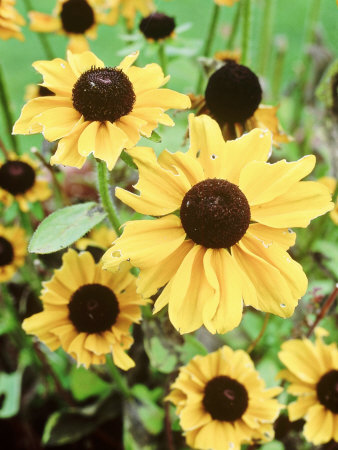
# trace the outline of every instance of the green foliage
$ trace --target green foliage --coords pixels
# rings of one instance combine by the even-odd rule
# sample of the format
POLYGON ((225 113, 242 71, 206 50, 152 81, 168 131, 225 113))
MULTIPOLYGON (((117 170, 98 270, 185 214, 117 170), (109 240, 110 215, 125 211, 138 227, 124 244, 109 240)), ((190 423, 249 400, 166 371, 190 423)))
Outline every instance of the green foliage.
POLYGON ((70 386, 72 393, 74 397, 77 401, 81 401, 85 400, 90 397, 95 396, 105 396, 109 394, 113 388, 112 384, 108 383, 101 378, 92 371, 89 371, 82 367, 78 367, 73 366, 70 375, 70 386))
POLYGON ((160 433, 163 427, 164 413, 163 407, 156 404, 163 394, 163 389, 159 387, 151 390, 145 386, 140 384, 137 384, 132 387, 131 392, 133 395, 140 403, 137 407, 137 410, 140 420, 145 428, 148 432, 155 435, 160 433))
POLYGON ((17 414, 19 410, 20 405, 21 391, 21 385, 22 373, 18 371, 8 374, 2 371, 0 374, 0 397, 1 401, 0 410, 0 418, 8 418, 13 416, 17 414))
POLYGON ((97 203, 93 202, 89 202, 67 207, 58 210, 49 215, 38 227, 33 235, 29 245, 29 251, 32 253, 38 253, 42 254, 51 253, 62 249, 70 245, 89 231, 96 225, 102 221, 107 215, 97 203))

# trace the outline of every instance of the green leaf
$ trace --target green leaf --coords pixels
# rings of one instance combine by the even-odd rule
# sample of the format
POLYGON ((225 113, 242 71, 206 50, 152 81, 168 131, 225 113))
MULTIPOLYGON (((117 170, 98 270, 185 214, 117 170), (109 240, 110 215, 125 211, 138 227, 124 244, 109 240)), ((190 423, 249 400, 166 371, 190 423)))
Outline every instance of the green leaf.
POLYGON ((202 355, 204 356, 208 354, 207 350, 206 349, 201 342, 198 341, 195 336, 191 335, 184 335, 184 345, 180 347, 176 347, 181 354, 180 359, 183 364, 187 364, 194 356, 198 355, 202 355))
POLYGON ((134 403, 133 408, 137 410, 137 414, 145 429, 151 434, 157 434, 161 432, 163 427, 163 422, 165 414, 163 407, 156 404, 156 402, 163 394, 163 389, 159 387, 152 390, 141 384, 138 384, 133 386, 131 390, 135 398, 139 400, 140 404, 134 403))
POLYGON ((88 202, 63 208, 49 215, 38 227, 33 235, 28 248, 29 252, 42 254, 51 253, 62 249, 70 245, 85 234, 104 219, 107 215, 105 211, 95 202, 88 202))
POLYGON ((112 390, 112 385, 104 381, 98 376, 94 372, 87 370, 82 367, 77 368, 73 366, 70 376, 70 385, 74 398, 79 401, 82 401, 92 396, 100 396, 108 393, 112 390))
POLYGON ((135 170, 137 170, 137 166, 133 161, 132 157, 126 152, 123 150, 120 156, 120 158, 124 161, 127 166, 135 170))
POLYGON ((275 441, 270 442, 261 446, 260 449, 263 450, 284 450, 284 447, 283 443, 275 440, 275 441))
POLYGON ((146 345, 146 351, 151 362, 151 366, 164 373, 169 373, 173 371, 177 362, 177 358, 176 355, 170 353, 169 349, 165 348, 162 344, 159 338, 155 336, 155 337, 151 338, 147 347, 146 345))
POLYGON ((157 132, 153 131, 150 137, 145 137, 148 139, 156 143, 160 143, 162 142, 162 138, 161 137, 157 132))
POLYGON ((17 414, 20 406, 21 384, 22 372, 16 372, 9 374, 2 372, 0 375, 0 396, 2 399, 2 407, 0 410, 0 418, 8 418, 13 416, 17 414))

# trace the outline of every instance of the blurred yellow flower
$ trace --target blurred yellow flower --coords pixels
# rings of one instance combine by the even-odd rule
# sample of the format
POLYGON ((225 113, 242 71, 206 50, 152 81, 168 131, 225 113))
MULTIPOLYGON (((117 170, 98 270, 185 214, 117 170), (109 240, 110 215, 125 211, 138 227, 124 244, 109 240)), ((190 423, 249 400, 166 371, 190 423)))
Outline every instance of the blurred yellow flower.
POLYGON ((21 31, 20 27, 24 25, 25 21, 23 17, 17 12, 14 6, 15 4, 15 0, 0 0, 0 39, 6 40, 12 37, 23 41, 24 37, 21 31))
POLYGON ((23 229, 17 226, 11 227, 5 227, 0 224, 0 282, 4 282, 11 279, 19 267, 23 266, 25 260, 25 256, 27 252, 27 241, 25 237, 25 233, 23 229))

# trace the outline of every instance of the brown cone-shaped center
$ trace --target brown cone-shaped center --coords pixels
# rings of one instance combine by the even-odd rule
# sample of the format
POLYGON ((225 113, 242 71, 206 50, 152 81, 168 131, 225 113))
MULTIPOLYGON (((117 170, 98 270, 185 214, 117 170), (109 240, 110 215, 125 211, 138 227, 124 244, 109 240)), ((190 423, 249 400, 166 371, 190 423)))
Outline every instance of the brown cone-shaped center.
POLYGON ((241 418, 248 406, 248 394, 246 389, 242 384, 227 376, 218 376, 209 381, 205 386, 203 404, 206 411, 211 414, 212 418, 215 420, 233 422, 241 418))
POLYGON ((119 311, 119 307, 117 299, 113 291, 106 286, 94 283, 81 286, 78 290, 74 292, 68 305, 69 311, 69 318, 74 325, 78 332, 97 333, 109 330, 116 321, 119 311))
POLYGON ((63 28, 67 33, 82 34, 84 33, 94 24, 95 20, 94 13, 92 7, 88 4, 86 0, 69 0, 62 4, 62 9, 60 14, 63 28))
POLYGON ((13 195, 23 194, 29 190, 34 184, 35 180, 35 172, 33 168, 28 164, 24 162, 20 161, 8 161, 2 165, 0 169, 0 188, 4 189, 13 195))
POLYGON ((11 264, 14 258, 14 252, 12 244, 6 239, 4 237, 0 237, 0 267, 5 266, 11 264))
POLYGON ((175 19, 164 14, 159 12, 155 12, 141 20, 139 28, 146 38, 156 40, 167 38, 171 35, 175 28, 175 19))
POLYGON ((338 370, 331 370, 331 371, 322 376, 318 383, 316 388, 317 392, 317 396, 320 403, 335 414, 338 414, 338 370))
POLYGON ((133 86, 128 77, 122 70, 115 68, 93 68, 81 74, 73 88, 72 97, 74 108, 82 114, 86 121, 107 121, 114 122, 123 116, 129 114, 132 110, 136 99, 133 86))
POLYGON ((180 211, 180 216, 182 225, 188 236, 191 239, 196 243, 208 248, 228 248, 237 243, 244 235, 250 223, 250 208, 247 199, 240 189, 235 185, 225 180, 213 178, 202 181, 193 186, 187 193, 183 199, 180 211))
POLYGON ((222 127, 226 121, 227 123, 243 122, 247 119, 252 116, 256 109, 257 109, 262 98, 262 90, 258 78, 248 67, 238 64, 233 61, 228 61, 226 64, 212 74, 208 82, 205 94, 205 98, 207 106, 212 114, 222 127))

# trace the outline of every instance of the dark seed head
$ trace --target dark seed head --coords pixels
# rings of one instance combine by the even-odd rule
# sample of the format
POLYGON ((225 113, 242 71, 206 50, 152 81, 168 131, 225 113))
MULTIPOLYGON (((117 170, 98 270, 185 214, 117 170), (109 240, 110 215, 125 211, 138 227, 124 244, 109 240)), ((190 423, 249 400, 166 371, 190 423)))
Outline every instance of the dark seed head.
POLYGON ((237 186, 225 180, 224 179, 208 179, 198 183, 189 190, 183 199, 180 211, 180 216, 183 227, 189 238, 195 242, 208 248, 228 248, 237 243, 244 235, 250 223, 250 208, 247 200, 245 196, 237 186))
POLYGON ((317 396, 320 403, 335 414, 338 414, 338 370, 332 370, 322 376, 318 383, 316 388, 317 392, 317 396))
POLYGON ((126 74, 122 70, 115 68, 93 68, 81 74, 73 88, 72 97, 74 108, 82 114, 87 121, 107 121, 114 122, 123 116, 129 114, 132 110, 136 99, 133 86, 126 74))
POLYGON ((119 307, 117 299, 113 291, 106 286, 94 283, 81 286, 78 290, 74 292, 68 305, 69 311, 69 318, 76 328, 78 332, 97 333, 109 330, 116 321, 119 311, 119 307))
POLYGON ((34 184, 35 180, 35 172, 33 168, 28 164, 22 161, 8 161, 2 165, 0 169, 0 188, 1 188, 9 192, 10 194, 15 195, 23 194, 29 190, 34 184))
POLYGON ((213 419, 222 421, 233 422, 241 418, 248 406, 248 394, 246 389, 242 384, 231 378, 226 376, 219 376, 212 379, 206 384, 204 392, 203 404, 206 411, 211 414, 213 419))
POLYGON ((175 28, 175 19, 164 14, 159 12, 155 12, 142 19, 139 26, 140 30, 144 35, 148 39, 152 39, 156 41, 160 39, 168 38, 171 35, 175 28))
POLYGON ((0 236, 0 267, 3 266, 10 265, 14 258, 14 252, 12 244, 6 239, 5 238, 0 236))
POLYGON ((238 64, 233 61, 228 61, 226 64, 212 74, 208 82, 205 94, 205 98, 207 106, 212 114, 221 126, 227 123, 243 122, 253 115, 260 103, 262 98, 262 90, 258 78, 248 67, 238 64))
POLYGON ((82 34, 86 32, 94 23, 95 19, 94 14, 92 7, 88 4, 86 0, 69 0, 62 4, 61 17, 62 24, 64 31, 69 32, 67 33, 82 34))

